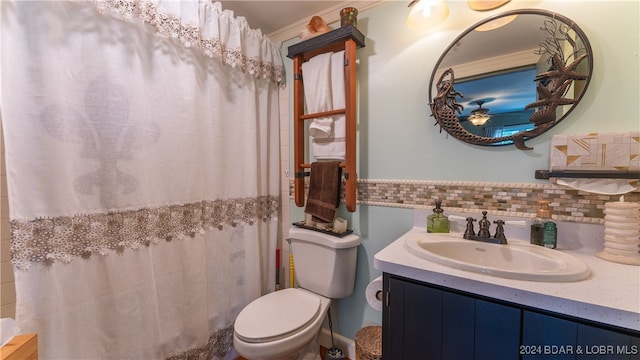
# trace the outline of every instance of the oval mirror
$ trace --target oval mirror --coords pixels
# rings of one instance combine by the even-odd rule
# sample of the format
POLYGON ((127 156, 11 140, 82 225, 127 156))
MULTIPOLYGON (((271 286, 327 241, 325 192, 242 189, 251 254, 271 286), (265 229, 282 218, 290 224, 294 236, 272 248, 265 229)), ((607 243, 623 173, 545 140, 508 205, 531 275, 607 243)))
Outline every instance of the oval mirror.
POLYGON ((533 9, 521 9, 507 12, 485 19, 472 26, 455 39, 440 57, 430 78, 429 101, 432 114, 440 128, 459 140, 476 145, 502 145, 515 144, 519 149, 530 150, 524 142, 545 132, 562 120, 573 110, 585 93, 591 78, 593 66, 593 55, 589 42, 582 30, 568 18, 550 11, 533 9))

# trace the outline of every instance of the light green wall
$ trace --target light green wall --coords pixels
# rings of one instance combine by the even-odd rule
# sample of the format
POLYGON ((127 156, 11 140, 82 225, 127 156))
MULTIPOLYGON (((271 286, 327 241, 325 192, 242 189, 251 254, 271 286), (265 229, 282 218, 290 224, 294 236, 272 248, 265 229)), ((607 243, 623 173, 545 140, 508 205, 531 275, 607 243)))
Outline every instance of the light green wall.
MULTIPOLYGON (((534 170, 548 168, 550 139, 553 134, 574 134, 594 132, 640 130, 639 22, 640 12, 639 1, 565 1, 513 1, 503 8, 490 12, 474 12, 466 7, 467 1, 448 1, 451 12, 449 18, 429 34, 413 32, 405 27, 408 1, 395 1, 358 14, 358 27, 366 37, 366 47, 358 50, 359 105, 358 110, 358 178, 384 179, 447 180, 534 183, 534 170), (440 55, 455 38, 468 27, 485 17, 515 8, 539 8, 559 13, 575 21, 588 37, 594 52, 594 75, 582 102, 567 118, 548 132, 526 143, 535 150, 524 152, 512 147, 480 147, 466 144, 438 132, 428 108, 428 83, 431 72, 440 55)), ((359 205, 353 215, 340 208, 342 216, 350 218, 350 227, 362 237, 355 292, 351 297, 337 302, 337 332, 350 338, 364 325, 381 322, 381 313, 373 311, 366 303, 364 293, 367 284, 381 273, 373 267, 373 255, 408 230, 412 222, 411 210, 359 205)), ((290 201, 292 221, 303 219, 303 210, 290 201)), ((285 62, 289 84, 291 84, 291 61, 287 58, 285 62)), ((283 45, 283 54, 289 46, 299 41, 291 40, 283 45)))

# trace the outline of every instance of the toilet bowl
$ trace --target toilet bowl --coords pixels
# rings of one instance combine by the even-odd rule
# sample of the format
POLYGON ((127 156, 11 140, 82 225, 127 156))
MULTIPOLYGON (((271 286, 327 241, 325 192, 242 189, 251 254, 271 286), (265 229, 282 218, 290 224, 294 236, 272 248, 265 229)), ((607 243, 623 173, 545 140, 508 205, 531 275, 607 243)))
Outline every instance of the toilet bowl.
POLYGON ((330 299, 299 288, 290 288, 271 293, 256 300, 243 309, 236 320, 234 327, 234 347, 239 354, 246 359, 255 360, 295 359, 298 352, 304 349, 311 343, 315 343, 330 304, 330 299))
POLYGON ((293 254, 296 278, 299 288, 289 288, 267 294, 253 301, 243 309, 235 320, 233 342, 235 350, 244 358, 249 360, 320 359, 317 340, 332 299, 344 298, 352 294, 354 285, 357 257, 357 248, 361 240, 357 235, 335 236, 315 231, 293 227, 289 230, 290 250, 293 254))

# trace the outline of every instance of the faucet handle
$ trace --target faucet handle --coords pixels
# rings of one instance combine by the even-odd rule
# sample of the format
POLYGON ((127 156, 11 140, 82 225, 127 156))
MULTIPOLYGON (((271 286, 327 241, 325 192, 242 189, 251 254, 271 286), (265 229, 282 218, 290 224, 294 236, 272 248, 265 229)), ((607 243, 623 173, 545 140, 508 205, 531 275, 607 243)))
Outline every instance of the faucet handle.
POLYGON ((463 237, 465 239, 470 239, 470 237, 475 236, 475 234, 473 222, 474 222, 477 220, 472 217, 468 217, 466 218, 467 224, 466 229, 464 234, 463 237))
POLYGON ((507 239, 504 235, 504 220, 497 220, 492 223, 496 224, 496 233, 493 237, 499 240, 501 244, 505 244, 507 243, 507 239))
POLYGON ((497 220, 492 223, 496 224, 496 231, 494 237, 495 239, 500 240, 501 245, 502 244, 506 244, 507 240, 504 231, 504 227, 505 221, 503 220, 497 220))

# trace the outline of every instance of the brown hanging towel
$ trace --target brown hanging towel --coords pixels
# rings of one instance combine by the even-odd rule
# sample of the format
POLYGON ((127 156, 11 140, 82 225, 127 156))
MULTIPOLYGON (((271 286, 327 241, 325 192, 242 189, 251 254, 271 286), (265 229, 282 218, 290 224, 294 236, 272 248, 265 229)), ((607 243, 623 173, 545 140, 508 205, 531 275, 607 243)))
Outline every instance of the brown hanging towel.
POLYGON ((322 162, 315 162, 311 163, 310 179, 308 197, 305 209, 305 213, 312 215, 314 221, 324 223, 329 223, 334 220, 335 210, 340 205, 341 177, 340 161, 324 161, 322 162))

